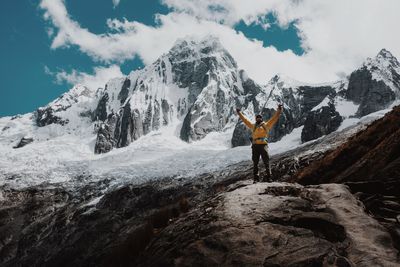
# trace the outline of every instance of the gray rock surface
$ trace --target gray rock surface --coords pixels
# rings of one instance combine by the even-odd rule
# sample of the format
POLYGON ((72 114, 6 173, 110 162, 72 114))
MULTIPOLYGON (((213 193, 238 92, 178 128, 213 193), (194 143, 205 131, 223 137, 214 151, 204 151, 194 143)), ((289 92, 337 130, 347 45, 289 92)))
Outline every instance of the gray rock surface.
POLYGON ((21 139, 16 146, 12 147, 14 148, 17 149, 15 148, 20 148, 25 146, 33 142, 34 140, 33 138, 25 137, 21 138, 21 139))
POLYGON ((324 135, 326 135, 338 129, 343 120, 339 113, 337 112, 332 102, 328 105, 320 108, 309 112, 304 123, 304 126, 302 130, 301 137, 302 142, 305 142, 316 139, 324 135))
POLYGON ((276 183, 262 183, 250 185, 244 181, 230 186, 227 191, 205 202, 191 211, 177 223, 167 226, 158 237, 156 241, 152 242, 138 261, 138 266, 395 266, 399 263, 396 250, 390 242, 382 242, 382 240, 390 240, 390 236, 383 226, 366 214, 362 207, 345 186, 333 184, 305 187, 296 184, 276 183))
POLYGON ((52 107, 43 107, 45 108, 41 108, 37 109, 35 113, 36 121, 37 126, 41 127, 52 124, 57 124, 64 125, 68 123, 70 121, 67 119, 63 119, 60 117, 54 114, 55 112, 52 107))
POLYGON ((349 84, 348 88, 346 92, 346 97, 356 103, 360 105, 356 114, 360 117, 367 115, 371 113, 385 108, 395 100, 395 94, 391 88, 386 84, 382 81, 378 81, 372 78, 371 72, 365 67, 352 73, 349 80, 349 84))
POLYGON ((105 123, 102 123, 99 128, 98 131, 95 146, 95 151, 94 149, 95 154, 100 154, 109 152, 115 145, 115 141, 114 137, 113 132, 109 125, 105 123))

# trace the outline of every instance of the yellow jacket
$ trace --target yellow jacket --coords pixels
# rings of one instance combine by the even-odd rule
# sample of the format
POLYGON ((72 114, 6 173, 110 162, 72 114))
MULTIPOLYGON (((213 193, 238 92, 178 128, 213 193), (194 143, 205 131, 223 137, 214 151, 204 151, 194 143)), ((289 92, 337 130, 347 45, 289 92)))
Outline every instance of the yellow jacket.
POLYGON ((251 123, 241 112, 238 112, 238 114, 241 119, 245 124, 252 132, 253 144, 267 144, 267 142, 266 138, 268 138, 269 132, 274 125, 278 120, 282 111, 282 109, 278 109, 275 113, 268 121, 262 122, 259 126, 255 128, 255 124, 251 123))

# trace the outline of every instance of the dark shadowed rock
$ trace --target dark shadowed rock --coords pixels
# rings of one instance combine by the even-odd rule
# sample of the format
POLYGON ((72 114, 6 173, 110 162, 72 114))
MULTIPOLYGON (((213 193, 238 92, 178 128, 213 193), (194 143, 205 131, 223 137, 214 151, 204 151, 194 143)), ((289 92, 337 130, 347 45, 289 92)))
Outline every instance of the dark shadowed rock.
POLYGON ((300 102, 297 104, 300 104, 300 114, 293 114, 296 119, 296 127, 304 124, 309 112, 320 103, 329 95, 335 95, 335 89, 329 86, 314 87, 308 86, 299 86, 300 102))
POLYGON ((53 113, 56 113, 52 107, 44 107, 46 108, 41 108, 37 109, 35 113, 36 121, 37 126, 42 127, 52 124, 57 124, 64 125, 68 123, 70 121, 67 119, 63 119, 53 113))
POLYGON ((23 137, 16 146, 12 147, 14 148, 17 149, 15 148, 20 148, 26 146, 26 145, 31 143, 35 140, 33 138, 29 138, 23 137))
POLYGON ((163 120, 162 121, 162 125, 168 125, 171 119, 170 108, 170 107, 167 100, 163 99, 162 100, 161 104, 162 112, 162 116, 163 120))
POLYGON ((184 141, 188 142, 189 140, 191 128, 190 126, 191 120, 191 110, 190 108, 187 114, 184 119, 180 133, 180 138, 184 141))
POLYGON ((239 121, 234 130, 231 141, 232 147, 242 146, 251 144, 251 139, 250 141, 252 131, 241 121, 239 121))
POLYGON ((343 120, 343 119, 340 115, 336 110, 334 104, 329 104, 328 106, 324 106, 318 109, 309 112, 306 119, 304 123, 304 127, 301 134, 301 138, 302 142, 305 142, 316 139, 324 135, 326 135, 338 129, 343 120))
POLYGON ((117 141, 117 147, 124 147, 130 144, 131 142, 131 135, 133 123, 131 115, 131 110, 130 103, 128 103, 123 107, 122 111, 122 115, 119 119, 117 123, 116 128, 120 131, 115 134, 115 137, 117 141))
POLYGON ((152 128, 150 129, 154 130, 158 130, 160 128, 161 124, 160 115, 161 117, 161 106, 159 102, 160 101, 155 100, 154 103, 154 113, 152 117, 152 123, 151 121, 152 128))
POLYGON ((360 105, 357 111, 357 115, 361 117, 371 113, 385 108, 395 100, 395 94, 391 88, 381 80, 378 81, 372 78, 371 72, 365 67, 364 67, 352 73, 349 80, 348 90, 346 92, 346 97, 356 103, 360 105))
POLYGON ((118 95, 118 99, 120 100, 121 106, 125 102, 129 95, 129 87, 131 86, 131 82, 129 78, 126 78, 123 83, 122 86, 121 90, 118 95))
POLYGON ((107 105, 109 98, 108 94, 109 93, 105 92, 102 97, 101 97, 93 114, 93 120, 97 120, 104 121, 107 119, 107 105))
POLYGON ((94 149, 95 154, 108 153, 115 145, 114 133, 110 127, 107 123, 102 123, 99 128, 98 131, 95 146, 95 151, 94 149))

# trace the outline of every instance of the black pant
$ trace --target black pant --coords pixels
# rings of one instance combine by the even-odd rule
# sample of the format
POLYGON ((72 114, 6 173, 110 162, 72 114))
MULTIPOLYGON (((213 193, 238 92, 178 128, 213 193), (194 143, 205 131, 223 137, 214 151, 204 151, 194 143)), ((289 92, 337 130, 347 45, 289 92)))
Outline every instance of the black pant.
POLYGON ((264 144, 253 144, 252 147, 252 152, 253 170, 254 178, 255 180, 259 180, 259 176, 258 174, 259 170, 258 166, 260 157, 260 155, 262 159, 266 169, 265 178, 269 179, 271 178, 271 174, 269 162, 269 155, 267 150, 268 146, 264 144))

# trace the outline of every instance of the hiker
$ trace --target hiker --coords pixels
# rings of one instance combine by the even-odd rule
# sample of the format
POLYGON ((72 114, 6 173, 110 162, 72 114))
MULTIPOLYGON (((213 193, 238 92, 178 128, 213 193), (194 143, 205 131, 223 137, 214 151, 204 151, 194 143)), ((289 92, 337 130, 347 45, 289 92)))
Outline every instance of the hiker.
POLYGON ((239 116, 246 126, 252 130, 252 155, 253 167, 254 183, 255 183, 260 181, 258 166, 260 155, 265 165, 266 172, 262 179, 263 182, 271 182, 271 172, 269 163, 268 144, 267 139, 269 132, 273 126, 278 120, 283 109, 282 105, 279 103, 277 110, 273 116, 269 120, 264 122, 260 114, 256 115, 256 122, 257 123, 253 124, 241 113, 241 109, 237 108, 236 110, 239 116))

